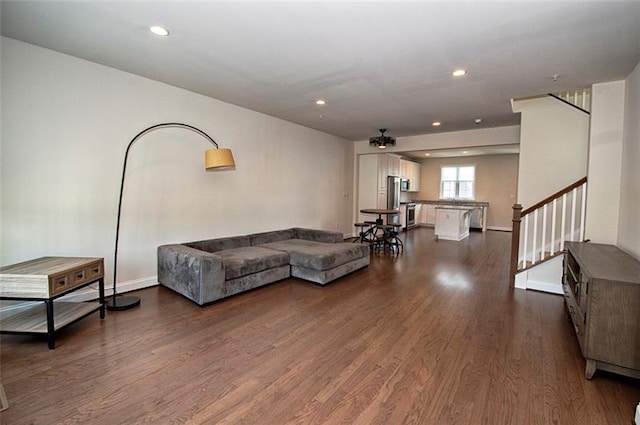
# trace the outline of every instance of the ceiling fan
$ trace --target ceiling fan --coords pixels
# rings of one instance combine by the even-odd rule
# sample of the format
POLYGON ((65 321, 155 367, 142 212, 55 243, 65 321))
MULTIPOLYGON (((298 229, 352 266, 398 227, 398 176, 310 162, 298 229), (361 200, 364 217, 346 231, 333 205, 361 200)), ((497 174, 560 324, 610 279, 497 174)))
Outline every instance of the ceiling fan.
POLYGON ((385 136, 384 134, 388 129, 380 129, 381 134, 380 136, 372 137, 369 140, 370 145, 378 147, 380 149, 384 149, 388 146, 394 146, 396 143, 396 137, 385 136))

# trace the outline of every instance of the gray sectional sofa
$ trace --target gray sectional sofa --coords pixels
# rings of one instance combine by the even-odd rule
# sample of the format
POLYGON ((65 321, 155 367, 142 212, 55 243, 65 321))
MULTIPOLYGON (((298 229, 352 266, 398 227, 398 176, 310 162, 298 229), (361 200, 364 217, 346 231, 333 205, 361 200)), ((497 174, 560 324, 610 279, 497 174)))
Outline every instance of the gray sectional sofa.
POLYGON ((158 251, 158 282, 201 305, 292 276, 311 281, 323 285, 369 264, 369 246, 357 243, 344 243, 342 233, 300 228, 282 230, 239 236, 159 246, 158 251))

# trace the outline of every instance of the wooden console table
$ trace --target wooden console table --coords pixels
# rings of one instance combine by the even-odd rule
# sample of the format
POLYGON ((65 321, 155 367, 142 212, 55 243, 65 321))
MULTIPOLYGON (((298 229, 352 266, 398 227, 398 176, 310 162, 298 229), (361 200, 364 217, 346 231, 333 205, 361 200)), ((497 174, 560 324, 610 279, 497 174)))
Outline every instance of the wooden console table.
POLYGON ((591 243, 567 242, 564 263, 563 287, 566 305, 576 332, 579 344, 586 361, 585 376, 590 380, 597 368, 603 370, 640 379, 640 353, 638 346, 640 331, 640 262, 614 246, 610 245, 591 243))
POLYGON ((40 301, 45 304, 38 303, 0 321, 0 333, 15 334, 46 334, 48 338, 48 348, 55 349, 55 332, 99 310, 101 319, 105 318, 104 279, 104 258, 64 257, 43 257, 38 259, 28 261, 0 268, 0 300, 40 301), (95 282, 99 283, 99 302, 56 302, 54 307, 54 300, 69 293, 89 285, 95 282))

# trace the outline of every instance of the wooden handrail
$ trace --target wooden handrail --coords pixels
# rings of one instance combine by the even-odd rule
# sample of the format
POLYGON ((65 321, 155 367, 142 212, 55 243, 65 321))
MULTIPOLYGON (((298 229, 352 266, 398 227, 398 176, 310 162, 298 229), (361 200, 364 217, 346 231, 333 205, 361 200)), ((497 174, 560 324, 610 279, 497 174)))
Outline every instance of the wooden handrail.
POLYGON ((510 283, 513 287, 515 283, 515 277, 518 270, 518 259, 520 244, 520 232, 522 217, 548 204, 579 187, 583 185, 588 181, 586 176, 550 196, 528 208, 523 210, 520 204, 513 204, 512 233, 511 253, 510 262, 510 283))
POLYGON ((570 192, 576 188, 581 186, 588 181, 586 176, 572 184, 548 197, 532 206, 525 209, 521 211, 521 216, 524 216, 549 203, 565 194, 570 192))

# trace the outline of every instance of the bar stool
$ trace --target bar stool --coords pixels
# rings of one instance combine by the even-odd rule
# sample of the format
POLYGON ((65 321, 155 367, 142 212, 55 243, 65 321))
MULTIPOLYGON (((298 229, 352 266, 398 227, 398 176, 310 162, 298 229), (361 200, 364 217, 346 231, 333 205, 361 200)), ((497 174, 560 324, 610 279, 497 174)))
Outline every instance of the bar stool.
POLYGON ((390 240, 391 246, 396 248, 399 252, 403 252, 404 247, 402 239, 399 237, 401 226, 402 225, 395 223, 397 224, 392 224, 393 228, 390 233, 390 240))
POLYGON ((353 225, 357 228, 360 228, 359 235, 353 242, 355 242, 371 244, 374 234, 372 230, 373 223, 364 221, 366 222, 356 223, 353 225))
POLYGON ((391 224, 382 225, 378 227, 383 230, 382 243, 383 250, 389 247, 390 252, 399 253, 403 251, 403 241, 399 237, 399 230, 398 230, 401 226, 400 224, 390 223, 391 224))

